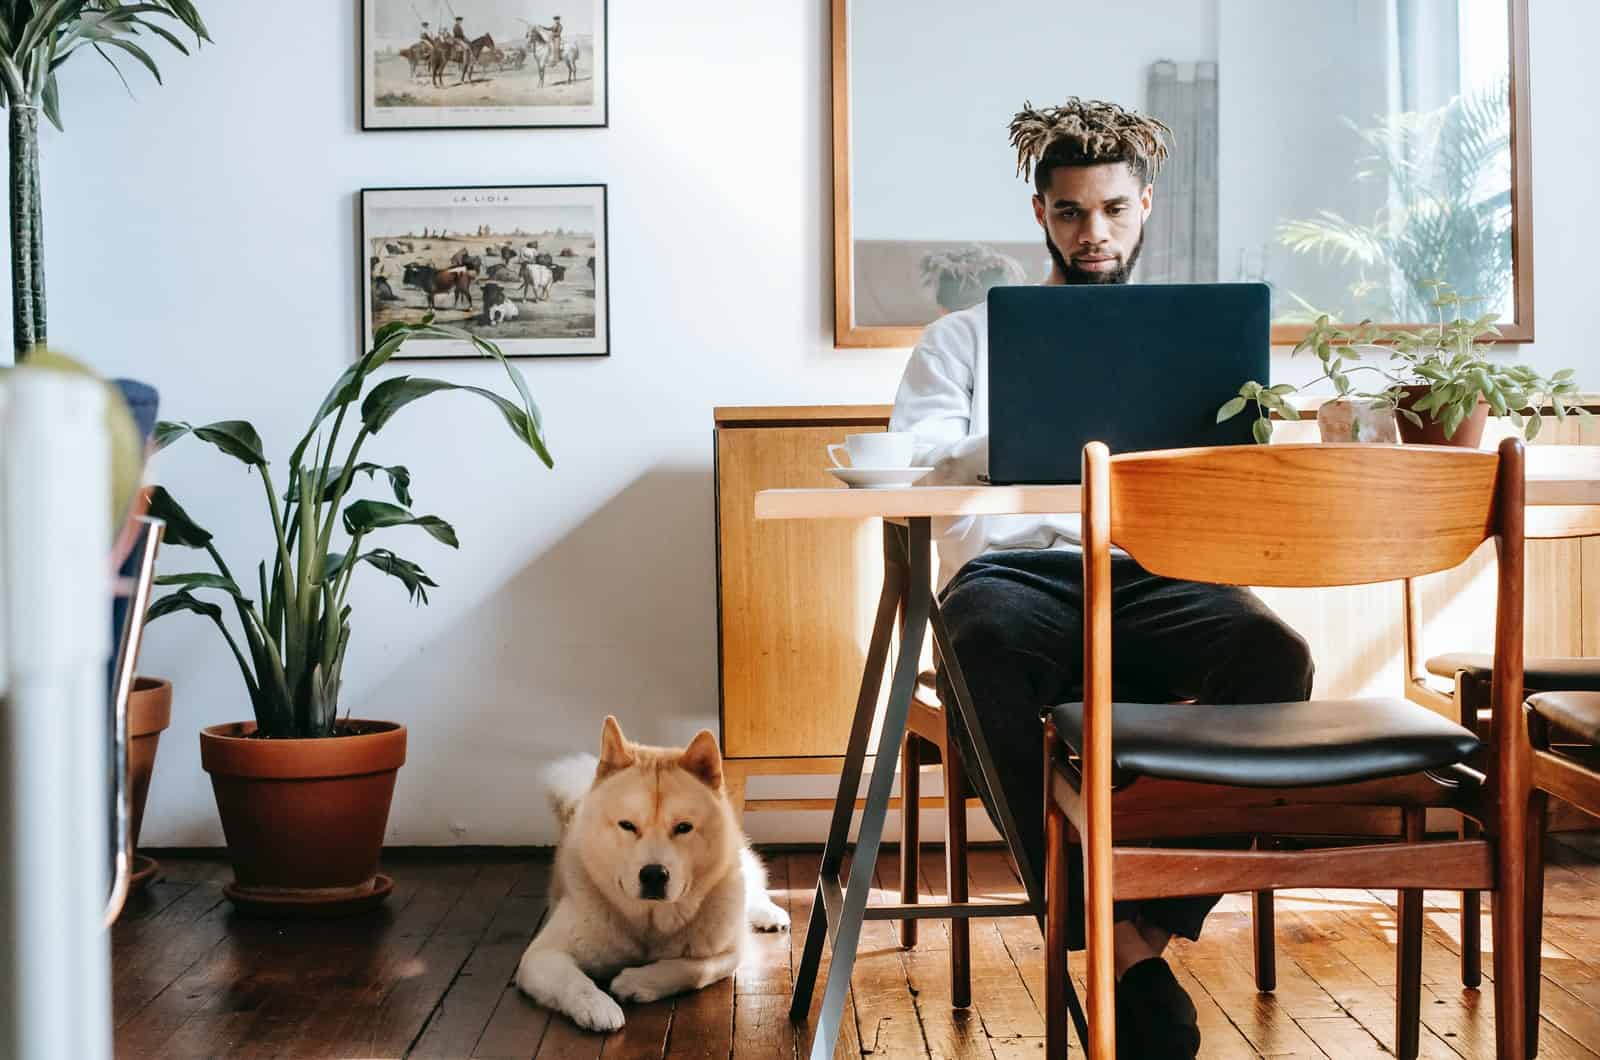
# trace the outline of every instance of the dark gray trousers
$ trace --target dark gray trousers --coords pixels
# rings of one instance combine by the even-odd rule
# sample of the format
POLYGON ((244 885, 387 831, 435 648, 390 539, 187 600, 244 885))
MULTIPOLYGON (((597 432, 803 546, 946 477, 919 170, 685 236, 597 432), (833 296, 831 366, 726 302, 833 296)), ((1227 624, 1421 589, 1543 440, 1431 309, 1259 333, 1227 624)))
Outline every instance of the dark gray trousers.
MULTIPOLYGON (((1081 700, 1084 596, 1080 552, 1030 549, 988 552, 964 566, 941 594, 941 607, 999 778, 1031 864, 1042 880, 1044 850, 1041 712, 1052 705, 1081 700)), ((1247 589, 1175 580, 1150 574, 1127 556, 1112 556, 1113 696, 1120 701, 1159 703, 1185 699, 1208 704, 1287 702, 1309 699, 1314 668, 1307 643, 1247 589)), ((1117 904, 1117 920, 1140 919, 1194 940, 1220 895, 1117 904)), ((1069 869, 1071 949, 1082 948, 1082 879, 1076 846, 1069 869)), ((994 804, 977 768, 967 769, 969 780, 994 818, 994 804)), ((954 702, 941 674, 940 690, 945 702, 954 702)), ((972 762, 972 747, 961 750, 972 762)))

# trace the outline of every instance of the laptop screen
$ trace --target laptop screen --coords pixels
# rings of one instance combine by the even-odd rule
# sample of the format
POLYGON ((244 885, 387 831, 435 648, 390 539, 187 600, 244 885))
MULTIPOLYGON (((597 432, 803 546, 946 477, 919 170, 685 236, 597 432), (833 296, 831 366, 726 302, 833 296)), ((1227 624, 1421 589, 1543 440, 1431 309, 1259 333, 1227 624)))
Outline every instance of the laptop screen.
POLYGON ((1252 443, 1250 415, 1217 424, 1216 411, 1249 379, 1268 381, 1270 328, 1269 289, 1260 283, 995 287, 988 295, 989 480, 996 484, 1078 484, 1083 445, 1096 439, 1118 452, 1252 443))

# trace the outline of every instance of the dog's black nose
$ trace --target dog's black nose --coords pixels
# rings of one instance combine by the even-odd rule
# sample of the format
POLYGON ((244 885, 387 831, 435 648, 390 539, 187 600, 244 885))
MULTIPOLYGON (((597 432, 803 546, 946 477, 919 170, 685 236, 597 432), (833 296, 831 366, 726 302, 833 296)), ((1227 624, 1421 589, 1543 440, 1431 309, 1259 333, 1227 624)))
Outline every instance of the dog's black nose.
POLYGON ((666 897, 666 888, 670 875, 666 867, 660 864, 649 864, 640 869, 639 874, 641 898, 648 900, 660 900, 666 897))

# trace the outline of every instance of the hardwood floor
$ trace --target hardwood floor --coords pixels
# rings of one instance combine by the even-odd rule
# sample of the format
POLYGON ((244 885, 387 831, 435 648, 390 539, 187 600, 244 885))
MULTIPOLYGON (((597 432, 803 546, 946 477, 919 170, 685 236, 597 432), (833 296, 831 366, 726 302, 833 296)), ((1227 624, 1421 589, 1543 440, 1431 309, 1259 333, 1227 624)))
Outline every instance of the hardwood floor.
MULTIPOLYGON (((761 937, 735 979, 674 1001, 628 1007, 628 1025, 611 1036, 590 1035, 528 1003, 509 982, 521 953, 547 910, 548 864, 541 858, 477 854, 466 860, 392 859, 385 867, 397 880, 388 904, 374 915, 320 923, 279 923, 239 917, 220 894, 229 869, 219 860, 168 858, 161 877, 133 900, 112 934, 117 1054, 119 1058, 323 1057, 510 1058, 717 1058, 793 1060, 804 1043, 787 1019, 788 996, 805 926, 818 854, 790 853, 770 857, 772 888, 796 921, 796 933, 761 937)), ((1394 893, 1305 890, 1278 895, 1278 990, 1267 996, 1254 989, 1248 899, 1230 895, 1211 919, 1202 942, 1174 947, 1174 967, 1200 1009, 1206 1057, 1302 1056, 1349 1060, 1386 1055, 1393 1035, 1394 893)), ((944 922, 925 921, 917 949, 900 950, 892 923, 867 922, 840 1056, 1020 1059, 1042 1057, 1043 956, 1038 930, 1027 920, 975 921, 972 943, 973 1007, 952 1010, 944 922)), ((1566 834, 1550 844, 1540 1056, 1594 1058, 1600 1045, 1600 837, 1566 834)), ((1492 990, 1465 991, 1458 980, 1456 895, 1428 892, 1424 962, 1423 1057, 1492 1058, 1492 990)), ((973 852, 973 894, 1016 894, 1017 885, 1002 856, 992 849, 973 852)), ((892 852, 879 859, 880 898, 895 901, 899 868, 892 852)), ((923 891, 943 879, 940 851, 927 848, 923 891)))

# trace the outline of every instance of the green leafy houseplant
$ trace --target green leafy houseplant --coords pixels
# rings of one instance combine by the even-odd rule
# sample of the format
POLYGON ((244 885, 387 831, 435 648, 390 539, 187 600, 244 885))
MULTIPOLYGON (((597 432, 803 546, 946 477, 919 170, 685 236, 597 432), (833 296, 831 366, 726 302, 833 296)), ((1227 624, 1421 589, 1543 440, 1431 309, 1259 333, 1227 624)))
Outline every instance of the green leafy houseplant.
MULTIPOLYGON (((1328 210, 1315 217, 1285 222, 1277 228, 1279 241, 1296 253, 1337 260, 1359 270, 1347 293, 1370 315, 1390 321, 1427 320, 1437 280, 1441 278, 1457 290, 1475 291, 1490 306, 1500 305, 1510 291, 1512 218, 1510 196, 1510 82, 1503 80, 1477 94, 1457 97, 1435 110, 1395 113, 1364 129, 1348 123, 1367 151, 1358 163, 1356 181, 1382 184, 1391 205, 1379 211, 1369 224, 1352 221, 1328 210)), ((1280 319, 1308 322, 1320 312, 1293 294, 1302 310, 1280 319)))
MULTIPOLYGON (((1461 316, 1462 308, 1480 299, 1460 296, 1443 281, 1426 281, 1435 294, 1431 306, 1439 320, 1421 330, 1381 328, 1366 320, 1354 327, 1337 327, 1323 314, 1292 352, 1313 351, 1321 363, 1322 373, 1307 386, 1331 381, 1338 397, 1364 400, 1392 409, 1420 428, 1425 414, 1440 426, 1448 439, 1484 400, 1496 416, 1509 417, 1531 442, 1542 429, 1544 408, 1550 408, 1559 421, 1570 411, 1590 415, 1578 402, 1578 388, 1573 369, 1564 369, 1547 378, 1528 365, 1494 359, 1484 338, 1500 335, 1492 313, 1472 318, 1461 316), (1357 389, 1351 377, 1358 372, 1376 375, 1372 389, 1357 389), (1387 355, 1384 363, 1362 363, 1363 351, 1387 355), (1409 403, 1407 387, 1426 385, 1428 392, 1409 403)), ((1254 438, 1263 444, 1270 439, 1272 412, 1294 421, 1300 417, 1285 397, 1303 388, 1289 383, 1267 387, 1252 379, 1218 409, 1217 422, 1225 422, 1255 404, 1254 438)))
POLYGON ((194 33, 196 44, 210 40, 200 15, 190 0, 146 0, 130 3, 119 0, 0 0, 0 94, 9 113, 10 191, 14 352, 19 361, 46 344, 46 313, 38 141, 39 112, 61 130, 57 70, 80 49, 91 48, 123 76, 109 48, 133 57, 160 82, 160 71, 141 43, 158 37, 186 56, 189 50, 168 25, 194 33))
POLYGON ((519 440, 552 468, 539 415, 522 376, 494 344, 453 327, 434 324, 430 313, 421 323, 390 322, 378 330, 373 347, 340 375, 287 460, 288 488, 279 495, 258 433, 246 420, 227 420, 198 427, 163 421, 156 430, 161 448, 189 434, 259 471, 276 544, 273 555, 257 564, 256 596, 246 595, 207 532, 161 486, 153 489, 149 513, 167 521, 165 544, 204 550, 217 570, 163 575, 156 582, 176 590, 151 605, 150 620, 184 610, 209 618, 224 636, 241 670, 261 736, 285 738, 334 736, 343 662, 350 634, 348 592, 355 570, 364 564, 400 580, 414 601, 427 603, 426 589, 436 586, 419 565, 385 548, 360 549, 369 535, 386 528, 412 524, 449 547, 459 547, 454 529, 440 517, 412 513, 409 470, 360 460, 365 443, 384 429, 402 408, 430 394, 456 390, 476 394, 494 405, 519 440), (515 389, 517 401, 484 388, 410 376, 392 376, 367 389, 371 375, 413 336, 462 340, 503 365, 515 389), (373 480, 383 475, 396 502, 347 498, 363 475, 373 480), (227 626, 221 606, 195 595, 204 590, 227 596, 243 630, 244 651, 227 626), (348 415, 359 416, 359 429, 337 463, 334 456, 348 415), (335 542, 335 526, 342 527, 348 542, 335 542), (324 439, 323 426, 332 416, 332 426, 324 439))

